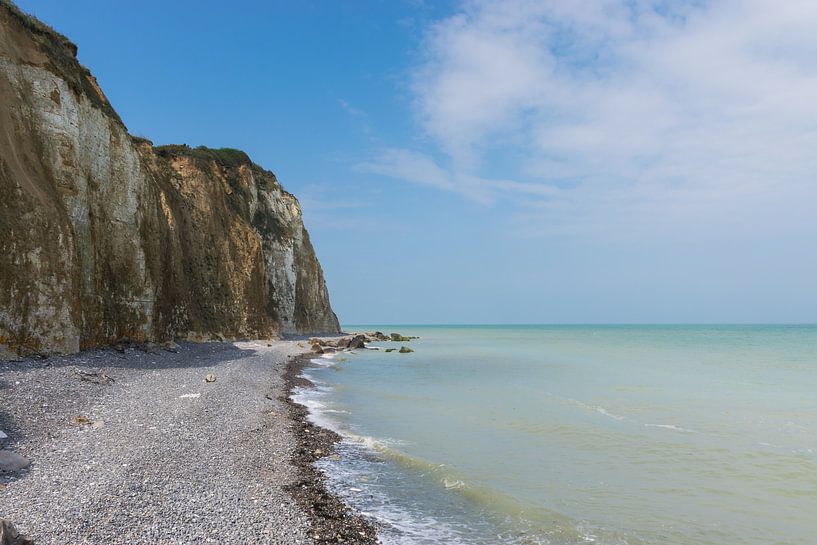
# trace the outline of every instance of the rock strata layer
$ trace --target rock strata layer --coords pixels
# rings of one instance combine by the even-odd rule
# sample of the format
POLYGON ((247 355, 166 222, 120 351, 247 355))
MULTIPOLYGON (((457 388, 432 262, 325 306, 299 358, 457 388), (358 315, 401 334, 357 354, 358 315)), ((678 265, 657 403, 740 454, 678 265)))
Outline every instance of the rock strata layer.
POLYGON ((88 70, 77 62, 76 45, 5 0, 0 0, 0 195, 0 356, 70 353, 93 346, 129 342, 255 338, 274 338, 287 333, 338 332, 338 321, 331 308, 321 268, 303 224, 298 200, 282 188, 274 174, 254 164, 243 151, 172 146, 154 147, 150 141, 131 136, 88 70))

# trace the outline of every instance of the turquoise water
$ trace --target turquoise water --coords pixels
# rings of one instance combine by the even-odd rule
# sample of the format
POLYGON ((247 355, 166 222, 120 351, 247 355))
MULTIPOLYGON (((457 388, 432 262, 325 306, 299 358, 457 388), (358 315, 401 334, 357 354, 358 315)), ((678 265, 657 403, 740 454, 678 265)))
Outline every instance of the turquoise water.
POLYGON ((321 462, 334 490, 384 525, 384 543, 656 544, 669 545, 798 544, 817 543, 817 326, 591 326, 403 327, 349 326, 348 330, 393 330, 422 337, 410 343, 380 343, 374 346, 393 347, 408 344, 416 351, 409 355, 364 349, 332 359, 320 358, 306 373, 319 387, 295 396, 312 407, 314 418, 345 436, 338 455, 321 462))

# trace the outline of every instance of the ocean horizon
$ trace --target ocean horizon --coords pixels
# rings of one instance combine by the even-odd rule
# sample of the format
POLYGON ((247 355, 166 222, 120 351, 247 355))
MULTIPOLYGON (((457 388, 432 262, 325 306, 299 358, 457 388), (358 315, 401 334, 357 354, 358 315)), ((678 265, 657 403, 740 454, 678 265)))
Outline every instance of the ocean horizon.
POLYGON ((344 325, 344 330, 396 332, 420 339, 372 344, 372 350, 314 358, 304 374, 316 387, 298 390, 293 398, 307 406, 315 423, 338 432, 343 438, 336 455, 319 461, 333 491, 383 526, 380 537, 384 543, 553 544, 645 545, 650 544, 696 545, 806 543, 817 531, 812 515, 817 507, 817 401, 812 394, 817 381, 817 326, 806 324, 679 324, 371 325, 344 325), (413 353, 384 352, 403 345, 412 347, 413 353))

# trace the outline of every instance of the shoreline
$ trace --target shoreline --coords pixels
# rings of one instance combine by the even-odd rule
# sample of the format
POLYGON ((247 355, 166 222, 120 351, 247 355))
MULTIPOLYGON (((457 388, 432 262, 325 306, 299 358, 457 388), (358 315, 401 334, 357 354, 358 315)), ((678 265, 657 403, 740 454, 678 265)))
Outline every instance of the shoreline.
POLYGON ((27 359, 0 364, 0 429, 8 435, 2 446, 27 458, 32 466, 18 473, 0 472, 0 516, 39 545, 70 543, 267 543, 272 544, 377 543, 376 528, 327 490, 322 472, 313 465, 320 456, 330 455, 339 436, 308 421, 308 409, 289 399, 293 387, 304 382, 297 376, 314 355, 304 338, 275 341, 252 341, 229 343, 182 343, 171 350, 155 346, 129 345, 123 349, 97 348, 66 356, 27 359))
POLYGON ((292 463, 298 470, 301 479, 287 490, 310 516, 315 534, 312 537, 316 543, 347 543, 355 545, 372 545, 378 543, 377 531, 374 525, 355 510, 327 489, 325 475, 314 465, 318 459, 335 454, 335 445, 343 439, 336 432, 316 425, 309 421, 309 411, 307 407, 292 400, 293 390, 298 387, 314 388, 314 383, 300 376, 301 372, 317 354, 309 352, 290 359, 284 376, 286 387, 286 401, 297 443, 297 447, 293 454, 292 463))

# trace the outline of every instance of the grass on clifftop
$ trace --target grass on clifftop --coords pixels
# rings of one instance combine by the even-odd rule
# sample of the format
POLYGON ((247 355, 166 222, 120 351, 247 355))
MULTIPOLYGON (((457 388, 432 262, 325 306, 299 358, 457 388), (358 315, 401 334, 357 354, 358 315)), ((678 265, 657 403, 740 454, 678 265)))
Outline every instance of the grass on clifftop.
POLYGON ((179 145, 174 144, 154 147, 155 151, 160 157, 186 156, 207 161, 212 160, 223 166, 230 167, 237 167, 243 165, 251 165, 252 163, 248 155, 244 152, 240 150, 231 148, 217 148, 217 149, 200 146, 193 148, 185 144, 179 145))
POLYGON ((75 93, 86 96, 93 104, 124 127, 124 123, 110 104, 97 84, 90 71, 79 63, 77 59, 77 46, 66 37, 35 17, 25 13, 9 0, 0 0, 0 9, 5 9, 11 17, 12 22, 15 21, 27 31, 35 44, 49 59, 46 68, 65 81, 75 93))
POLYGON ((15 16, 26 29, 37 35, 43 36, 55 41, 59 45, 72 52, 75 57, 78 47, 65 36, 35 17, 25 13, 18 8, 14 3, 9 0, 0 0, 0 5, 7 8, 11 14, 15 16))

